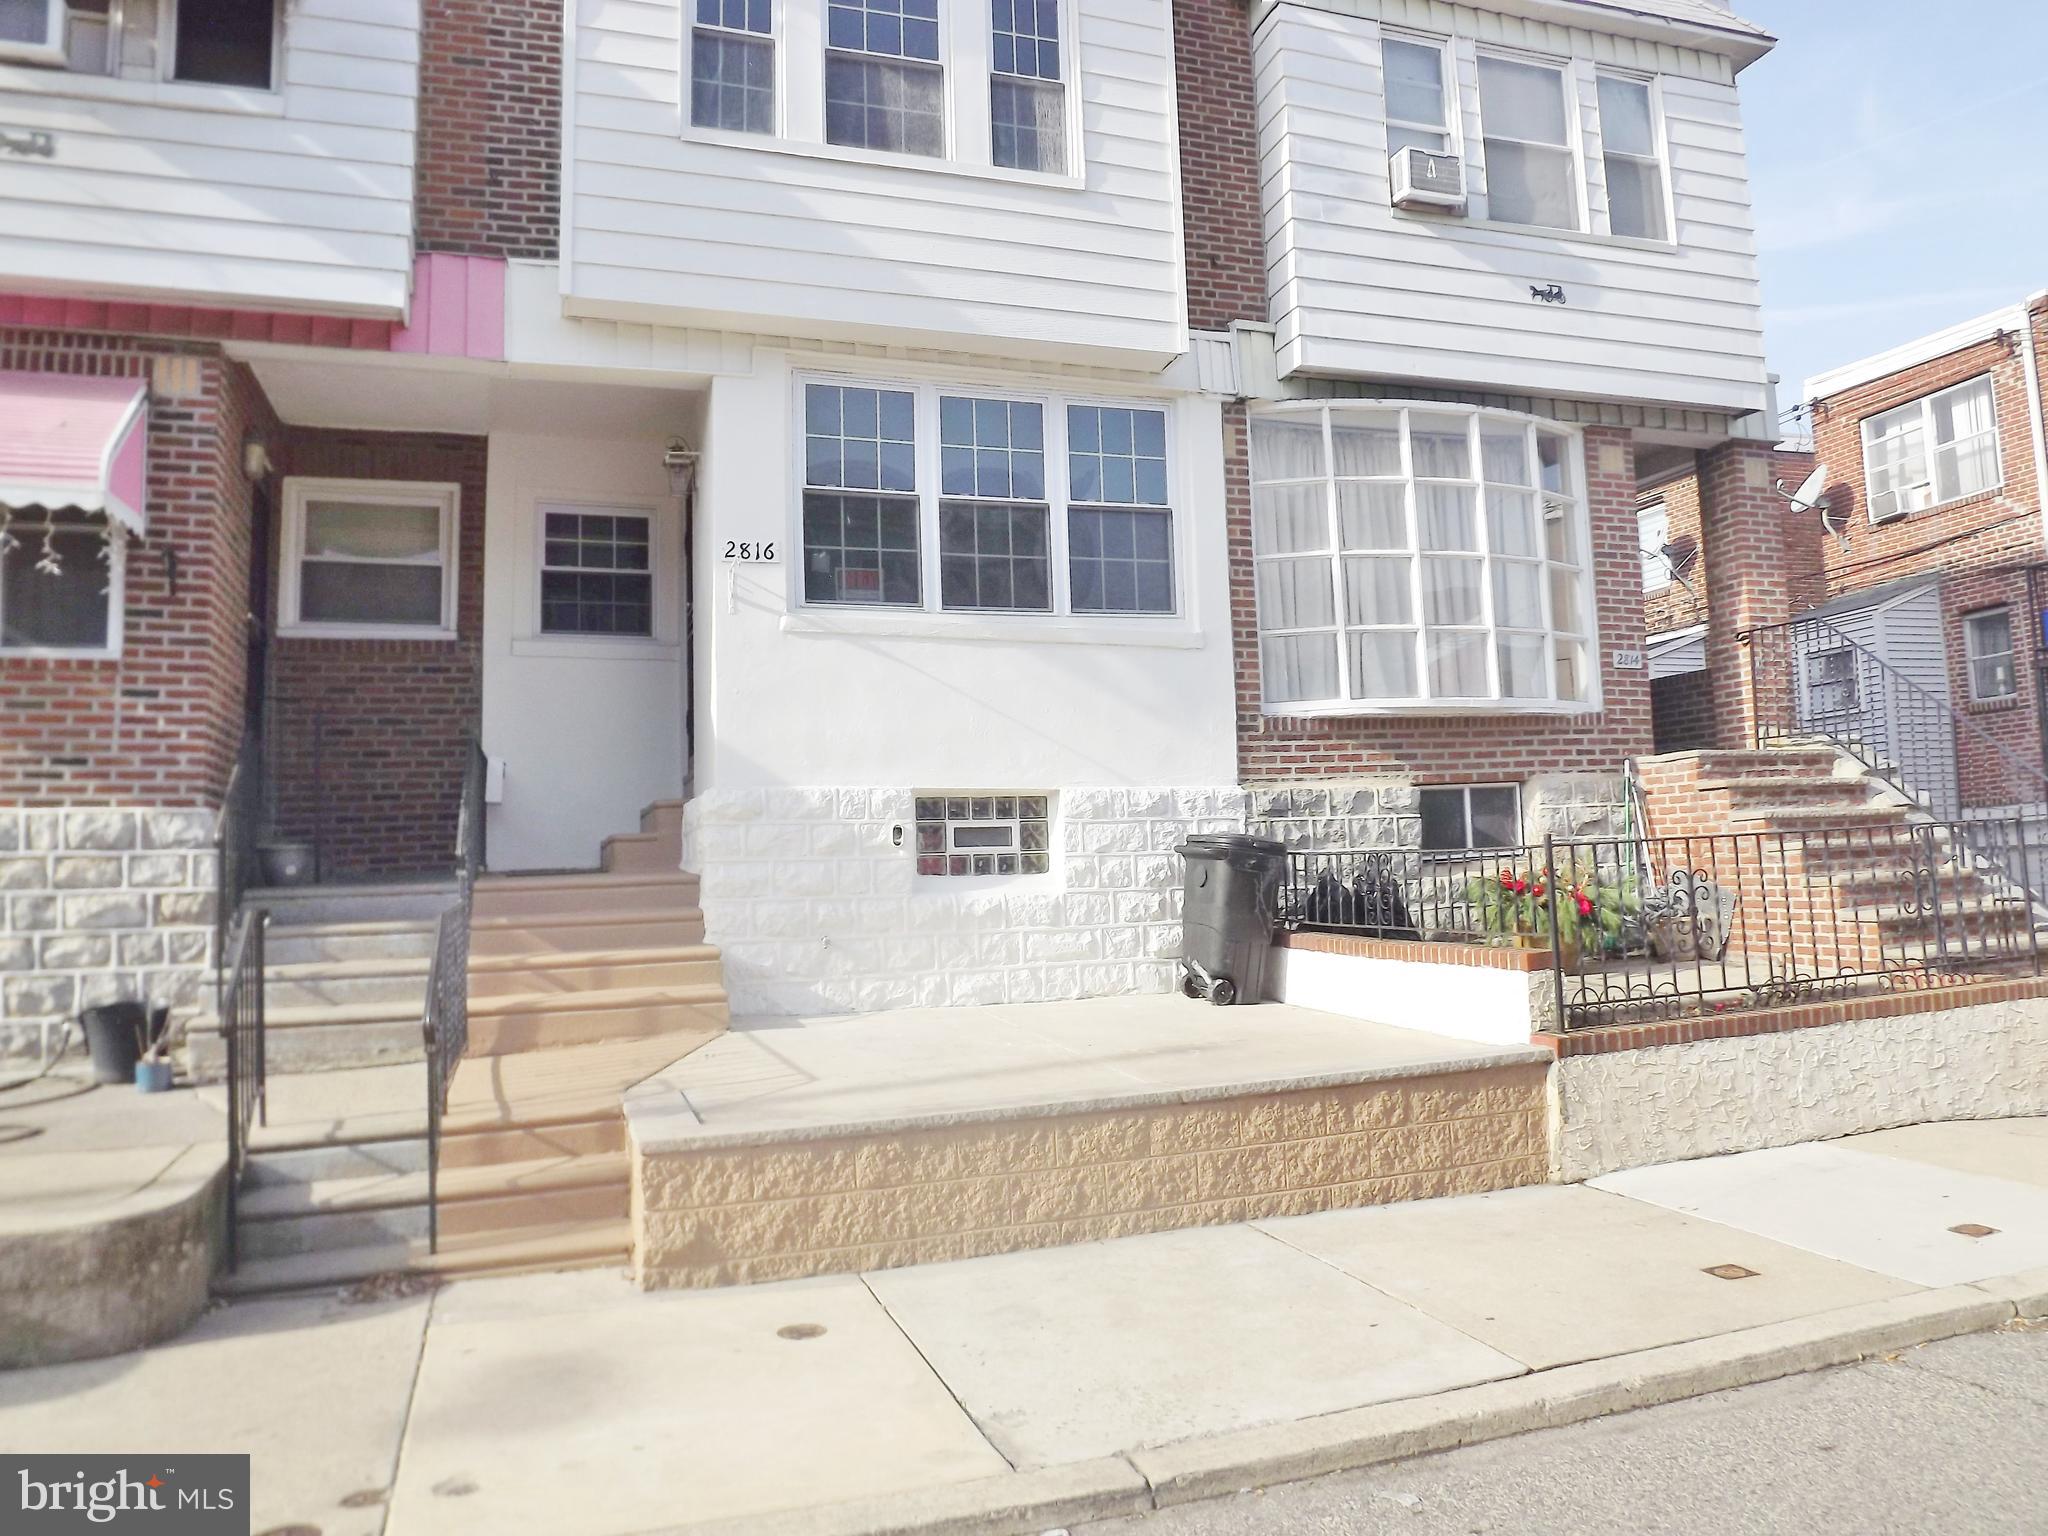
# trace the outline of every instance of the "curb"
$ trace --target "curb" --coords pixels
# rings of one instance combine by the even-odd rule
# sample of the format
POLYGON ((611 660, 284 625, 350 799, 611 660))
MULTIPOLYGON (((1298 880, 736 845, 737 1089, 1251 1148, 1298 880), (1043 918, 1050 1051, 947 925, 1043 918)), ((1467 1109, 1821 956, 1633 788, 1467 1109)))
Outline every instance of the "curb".
POLYGON ((1901 1296, 1704 1339, 1536 1372, 1421 1399, 1366 1406, 1284 1423, 1187 1440, 1105 1458, 868 1499, 665 1529, 640 1536, 1025 1536, 1063 1526, 1144 1514, 1162 1508, 1585 1421, 1856 1361, 2048 1314, 2048 1268, 1901 1296))

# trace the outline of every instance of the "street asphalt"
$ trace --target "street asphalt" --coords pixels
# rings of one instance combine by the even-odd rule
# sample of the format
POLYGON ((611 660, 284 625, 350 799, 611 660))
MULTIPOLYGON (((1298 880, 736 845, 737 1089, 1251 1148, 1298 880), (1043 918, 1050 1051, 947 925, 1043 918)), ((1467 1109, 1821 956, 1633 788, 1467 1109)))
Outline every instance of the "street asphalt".
POLYGON ((2048 1325, 2035 1323, 1939 1342, 1880 1359, 1428 1457, 1173 1508, 1143 1518, 1088 1525, 1073 1536, 1377 1536, 1643 1536, 1995 1536, 2048 1533, 2048 1325))

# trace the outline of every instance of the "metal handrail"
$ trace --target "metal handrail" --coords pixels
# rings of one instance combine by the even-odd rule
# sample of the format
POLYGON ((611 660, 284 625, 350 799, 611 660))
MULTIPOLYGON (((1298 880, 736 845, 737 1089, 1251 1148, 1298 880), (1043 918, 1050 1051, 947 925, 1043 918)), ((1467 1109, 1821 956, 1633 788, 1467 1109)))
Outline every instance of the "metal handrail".
POLYGON ((438 1251, 438 1178, 443 1122, 453 1077, 468 1044, 468 962, 474 885, 486 855, 483 795, 486 761, 480 745, 473 740, 468 747, 457 820, 457 900, 438 920, 434 953, 430 967, 423 1031, 428 1070, 427 1099, 427 1196, 430 1251, 438 1251))
POLYGON ((225 789, 214 838, 215 868, 214 942, 213 955, 216 967, 216 1017, 221 1017, 227 982, 227 943, 255 864, 262 794, 261 742, 254 730, 244 730, 225 789))
POLYGON ((226 1048, 228 1162, 226 1176, 228 1269, 233 1270, 239 1265, 238 1186, 247 1161, 252 1125, 267 1125, 267 1072, 265 1026, 265 947, 269 913, 260 907, 243 914, 235 925, 233 940, 222 968, 225 979, 219 1002, 218 1020, 226 1048))

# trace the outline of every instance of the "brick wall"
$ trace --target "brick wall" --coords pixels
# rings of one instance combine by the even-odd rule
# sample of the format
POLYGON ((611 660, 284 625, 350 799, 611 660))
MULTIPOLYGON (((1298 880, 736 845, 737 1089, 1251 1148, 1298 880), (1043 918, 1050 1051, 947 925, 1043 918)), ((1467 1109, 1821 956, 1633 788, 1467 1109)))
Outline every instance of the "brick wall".
POLYGON ((561 0, 425 0, 423 14, 419 152, 416 218, 419 250, 517 258, 553 259, 559 248, 563 14, 561 0))
POLYGON ((1661 502, 1668 511, 1668 545, 1690 550, 1691 558, 1677 557, 1677 577, 1663 587, 1645 592, 1643 601, 1645 633, 1653 635, 1705 622, 1705 597, 1700 555, 1701 543, 1698 473, 1694 470, 1670 476, 1639 491, 1638 510, 1661 502))
POLYGON ((1256 115, 1256 84, 1252 65, 1250 27, 1243 0, 1175 0, 1173 7, 1182 205, 1189 325, 1195 329, 1222 330, 1233 320, 1266 321, 1268 314, 1256 115))
POLYGON ((1627 431, 1594 427, 1585 434, 1603 705, 1597 712, 1568 716, 1484 715, 1449 717, 1269 717, 1263 716, 1252 557, 1246 411, 1240 404, 1225 409, 1225 468, 1240 771, 1247 783, 1389 774, 1425 782, 1496 782, 1558 772, 1618 773, 1631 755, 1650 750, 1650 691, 1645 671, 1617 671, 1611 661, 1613 649, 1642 645, 1642 605, 1631 444, 1627 431))
POLYGON ((432 872, 451 868, 465 747, 479 726, 486 439, 453 435, 362 433, 296 428, 284 435, 280 464, 287 475, 459 483, 460 489, 456 641, 279 637, 273 642, 271 743, 280 833, 303 838, 321 836, 324 876, 377 876, 432 872))

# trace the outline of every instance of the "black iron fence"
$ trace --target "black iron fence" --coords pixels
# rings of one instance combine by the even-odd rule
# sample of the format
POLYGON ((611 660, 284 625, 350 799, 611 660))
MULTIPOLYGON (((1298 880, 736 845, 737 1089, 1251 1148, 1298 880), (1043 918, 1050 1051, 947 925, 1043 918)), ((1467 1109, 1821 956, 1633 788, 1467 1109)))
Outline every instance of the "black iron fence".
POLYGON ((225 1044, 228 1111, 227 1222, 228 1268, 235 1269, 239 1263, 238 1205, 239 1183, 247 1161, 252 1127, 267 1123, 264 957, 268 912, 255 907, 238 918, 221 964, 222 987, 218 1004, 218 1020, 225 1044))
POLYGON ((1280 896, 1280 917, 1284 926, 1392 939, 1516 943, 1518 935, 1512 926, 1501 928, 1498 892, 1513 894, 1516 881, 1527 883, 1542 854, 1518 847, 1454 853, 1390 850, 1355 852, 1290 851, 1287 879, 1280 896))
POLYGON ((229 977, 228 956, 229 937, 245 891, 255 882, 257 871, 257 843, 264 814, 261 739, 253 729, 244 732, 227 784, 215 830, 215 890, 213 958, 216 968, 216 1013, 220 1018, 229 977))
POLYGON ((438 1252, 438 1178, 443 1124, 453 1077, 467 1046, 468 957, 475 880, 485 861, 484 783, 487 766, 481 747, 472 741, 467 752, 457 824, 457 900, 438 920, 423 1024, 428 1072, 427 1110, 429 1247, 438 1252))

